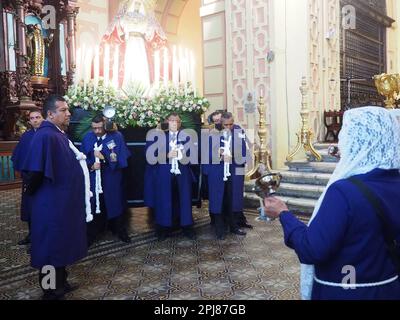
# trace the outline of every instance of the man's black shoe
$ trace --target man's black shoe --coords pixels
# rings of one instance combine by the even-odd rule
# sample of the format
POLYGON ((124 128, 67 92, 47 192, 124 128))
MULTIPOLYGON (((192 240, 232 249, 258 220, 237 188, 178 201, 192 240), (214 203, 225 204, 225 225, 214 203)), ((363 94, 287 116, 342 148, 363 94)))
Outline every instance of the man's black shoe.
POLYGON ((118 237, 120 240, 126 243, 131 243, 131 239, 126 232, 123 232, 119 234, 118 237))
POLYGON ((215 218, 213 214, 210 214, 210 225, 213 225, 211 226, 215 225, 215 218))
POLYGON ((234 234, 244 236, 247 234, 246 232, 242 231, 239 229, 234 229, 230 231, 233 235, 234 234))
POLYGON ((225 235, 223 234, 218 235, 216 236, 217 240, 225 240, 225 235))
POLYGON ((166 232, 162 231, 157 231, 156 234, 157 240, 161 242, 165 240, 166 240, 167 236, 166 232))
POLYGON ((28 236, 18 242, 18 245, 26 245, 31 243, 30 237, 28 234, 28 236))
POLYGON ((247 223, 240 223, 239 226, 240 228, 244 228, 253 229, 253 226, 247 223))
POLYGON ((93 247, 93 245, 95 241, 95 239, 89 239, 88 237, 87 242, 87 246, 88 250, 92 245, 93 247))
POLYGON ((79 285, 72 285, 67 282, 64 285, 64 293, 66 294, 76 290, 79 288, 79 285))
POLYGON ((41 299, 44 300, 63 300, 64 298, 65 291, 63 288, 62 290, 58 289, 56 290, 49 290, 44 293, 41 299))
POLYGON ((183 235, 187 238, 191 240, 195 240, 196 239, 196 235, 194 231, 191 229, 184 229, 183 231, 183 235))

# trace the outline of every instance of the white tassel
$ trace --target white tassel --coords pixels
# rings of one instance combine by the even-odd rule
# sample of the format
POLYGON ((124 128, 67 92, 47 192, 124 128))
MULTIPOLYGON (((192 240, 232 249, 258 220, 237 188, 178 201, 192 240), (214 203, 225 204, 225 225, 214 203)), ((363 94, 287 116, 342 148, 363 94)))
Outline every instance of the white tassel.
MULTIPOLYGON (((224 136, 224 138, 222 141, 224 145, 224 146, 220 148, 223 150, 222 156, 225 158, 226 157, 230 157, 232 156, 230 148, 231 141, 232 137, 230 135, 228 140, 225 139, 228 137, 224 136)), ((223 181, 227 181, 231 174, 229 168, 230 170, 230 163, 226 161, 224 161, 224 176, 223 181)))
MULTIPOLYGON (((95 171, 95 186, 96 206, 96 214, 97 214, 101 213, 100 206, 100 202, 99 195, 103 193, 102 186, 101 173, 101 169, 99 169, 95 171)), ((94 151, 96 151, 101 152, 103 148, 103 144, 98 147, 96 146, 96 142, 94 146, 94 151)), ((97 157, 95 157, 95 163, 100 163, 100 159, 97 157)))
POLYGON ((177 153, 177 157, 172 158, 171 161, 171 168, 170 172, 173 174, 178 175, 182 174, 179 168, 179 163, 177 162, 183 158, 183 154, 182 151, 184 148, 181 144, 177 145, 177 140, 173 140, 175 141, 170 141, 170 148, 171 152, 174 151, 178 152, 177 153))
POLYGON ((76 158, 79 162, 81 166, 84 175, 85 191, 85 196, 86 218, 86 222, 89 222, 93 220, 93 216, 91 213, 91 208, 90 199, 93 195, 91 191, 90 190, 90 182, 89 171, 87 167, 86 158, 86 156, 78 150, 70 140, 69 141, 69 146, 76 156, 76 158))

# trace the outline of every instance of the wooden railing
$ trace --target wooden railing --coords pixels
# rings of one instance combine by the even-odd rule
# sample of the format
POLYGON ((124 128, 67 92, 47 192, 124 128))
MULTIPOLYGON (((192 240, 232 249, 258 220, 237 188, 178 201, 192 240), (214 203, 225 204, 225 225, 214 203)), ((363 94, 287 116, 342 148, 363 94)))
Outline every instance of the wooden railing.
POLYGON ((5 190, 9 189, 18 188, 21 186, 21 181, 20 174, 14 170, 13 164, 11 160, 12 153, 17 143, 17 142, 13 141, 11 142, 5 141, 0 142, 0 190, 5 190))

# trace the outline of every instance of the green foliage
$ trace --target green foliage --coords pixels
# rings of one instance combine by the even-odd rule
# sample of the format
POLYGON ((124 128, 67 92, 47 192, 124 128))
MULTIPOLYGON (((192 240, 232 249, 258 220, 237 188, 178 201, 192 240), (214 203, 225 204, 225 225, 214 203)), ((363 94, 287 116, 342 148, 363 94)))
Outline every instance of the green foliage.
POLYGON ((96 115, 98 113, 94 111, 90 111, 90 113, 82 119, 80 120, 75 129, 73 133, 73 135, 76 141, 82 141, 82 140, 86 133, 90 131, 91 130, 91 126, 92 120, 96 115))

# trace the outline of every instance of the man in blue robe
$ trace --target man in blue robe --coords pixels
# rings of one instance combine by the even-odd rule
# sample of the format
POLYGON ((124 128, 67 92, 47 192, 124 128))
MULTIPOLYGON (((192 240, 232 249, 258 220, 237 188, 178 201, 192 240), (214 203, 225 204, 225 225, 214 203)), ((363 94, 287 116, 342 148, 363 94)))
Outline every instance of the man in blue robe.
MULTIPOLYGON (((243 220, 240 219, 243 214, 244 169, 246 160, 247 152, 245 137, 243 130, 239 126, 235 126, 233 117, 231 113, 227 112, 221 116, 221 131, 213 130, 210 137, 210 154, 209 163, 207 166, 209 198, 209 209, 214 218, 217 238, 221 240, 225 238, 225 230, 228 225, 231 233, 239 235, 246 235, 246 233, 239 228, 243 226, 243 220), (223 155, 222 147, 227 147, 223 140, 227 141, 231 136, 229 145, 231 156, 223 155), (230 176, 225 176, 224 171, 225 163, 229 163, 229 170, 230 176)), ((245 222, 248 227, 252 227, 245 222)))
POLYGON ((91 245, 99 233, 104 230, 106 224, 117 237, 124 242, 129 243, 130 239, 124 225, 123 216, 126 206, 126 200, 123 183, 123 169, 128 167, 128 159, 131 154, 127 147, 124 139, 122 135, 119 131, 105 131, 105 124, 103 116, 100 115, 93 118, 92 123, 92 131, 87 133, 83 139, 81 151, 87 156, 87 164, 90 171, 91 189, 94 195, 91 200, 92 204, 92 211, 95 219, 88 224, 88 244, 91 245))
POLYGON ((157 144, 159 147, 154 154, 147 152, 146 157, 149 166, 147 178, 152 180, 145 183, 146 188, 145 191, 146 197, 154 209, 156 228, 156 235, 160 241, 164 240, 168 235, 176 219, 183 232, 184 236, 190 239, 195 239, 195 234, 193 228, 192 205, 192 185, 195 180, 194 176, 190 168, 190 164, 183 164, 179 159, 179 153, 174 146, 185 145, 190 139, 180 130, 181 120, 178 114, 172 114, 167 118, 169 129, 167 133, 162 133, 159 140, 155 141, 147 141, 147 151, 149 151, 151 146, 157 144), (156 162, 151 161, 149 157, 157 158, 156 162))
POLYGON ((25 245, 30 244, 30 226, 31 204, 31 200, 29 196, 25 191, 27 180, 26 174, 22 170, 23 165, 32 140, 35 133, 40 126, 44 119, 39 109, 34 108, 29 111, 29 121, 28 121, 32 128, 24 133, 21 137, 19 142, 15 148, 11 159, 15 170, 21 172, 22 184, 21 203, 20 212, 21 216, 21 220, 28 223, 28 235, 23 239, 18 242, 19 245, 25 245))
POLYGON ((27 188, 27 192, 32 198, 31 225, 31 266, 38 269, 40 285, 44 292, 43 299, 62 299, 64 294, 74 289, 67 281, 66 267, 85 257, 87 252, 85 202, 85 187, 84 170, 77 158, 76 153, 72 150, 70 142, 64 132, 69 124, 71 114, 67 104, 63 97, 56 95, 51 95, 44 103, 43 112, 46 116, 46 120, 41 125, 33 137, 26 159, 22 169, 27 172, 29 176, 27 188), (48 276, 55 277, 55 282, 48 283, 48 276), (48 275, 49 268, 54 271, 48 275))
MULTIPOLYGON (((210 125, 214 125, 214 130, 211 130, 210 133, 216 133, 216 131, 222 132, 223 128, 222 121, 222 115, 226 112, 223 110, 217 110, 210 115, 209 120, 210 125)), ((248 228, 252 230, 253 226, 249 224, 243 212, 243 207, 240 211, 236 212, 237 224, 239 228, 248 228)), ((208 164, 202 165, 204 177, 204 184, 206 184, 205 190, 206 189, 208 195, 208 164)), ((242 132, 242 128, 239 125, 235 124, 233 126, 233 131, 238 130, 237 132, 242 132)), ((215 225, 214 216, 210 210, 210 215, 211 225, 215 225)), ((246 136, 247 143, 248 141, 246 136)))

